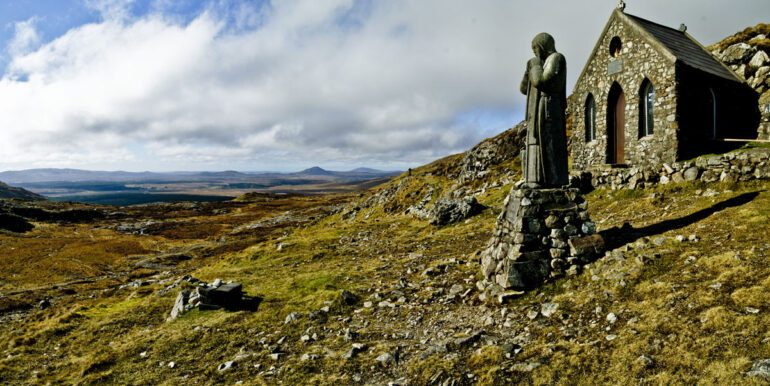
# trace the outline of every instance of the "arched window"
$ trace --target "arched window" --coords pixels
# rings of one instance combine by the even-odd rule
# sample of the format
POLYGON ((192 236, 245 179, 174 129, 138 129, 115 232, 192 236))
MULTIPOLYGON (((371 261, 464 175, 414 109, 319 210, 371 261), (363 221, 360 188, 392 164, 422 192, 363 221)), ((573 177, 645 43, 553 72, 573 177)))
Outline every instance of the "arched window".
POLYGON ((644 79, 641 86, 640 91, 639 125, 639 138, 646 136, 654 134, 654 109, 655 91, 653 85, 648 79, 644 79))
POLYGON ((585 108, 585 138, 586 142, 590 142, 596 140, 596 126, 595 128, 596 107, 595 102, 593 96, 589 93, 586 99, 585 108))
POLYGON ((619 37, 616 36, 611 39, 609 47, 610 56, 613 57, 617 57, 620 55, 622 43, 619 37))

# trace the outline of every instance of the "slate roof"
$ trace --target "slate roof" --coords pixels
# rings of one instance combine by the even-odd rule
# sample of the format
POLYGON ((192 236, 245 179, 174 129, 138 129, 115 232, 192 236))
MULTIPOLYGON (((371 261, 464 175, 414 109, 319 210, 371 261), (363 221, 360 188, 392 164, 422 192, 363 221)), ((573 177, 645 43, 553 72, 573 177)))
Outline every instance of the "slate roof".
POLYGON ((636 16, 631 15, 626 13, 625 15, 635 22, 656 39, 675 56, 678 60, 691 67, 729 80, 741 82, 737 77, 720 62, 716 59, 689 35, 677 29, 670 28, 636 16))

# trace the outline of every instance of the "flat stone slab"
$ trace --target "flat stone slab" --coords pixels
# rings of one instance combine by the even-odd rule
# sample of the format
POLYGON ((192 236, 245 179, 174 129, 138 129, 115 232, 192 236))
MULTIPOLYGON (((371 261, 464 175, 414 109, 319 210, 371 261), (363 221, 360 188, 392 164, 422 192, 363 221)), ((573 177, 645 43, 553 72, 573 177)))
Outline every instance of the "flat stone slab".
POLYGON ((242 290, 242 285, 239 283, 230 283, 226 284, 223 284, 217 287, 199 287, 198 291, 201 296, 201 304, 219 306, 229 308, 234 308, 239 306, 242 300, 243 295, 242 290))

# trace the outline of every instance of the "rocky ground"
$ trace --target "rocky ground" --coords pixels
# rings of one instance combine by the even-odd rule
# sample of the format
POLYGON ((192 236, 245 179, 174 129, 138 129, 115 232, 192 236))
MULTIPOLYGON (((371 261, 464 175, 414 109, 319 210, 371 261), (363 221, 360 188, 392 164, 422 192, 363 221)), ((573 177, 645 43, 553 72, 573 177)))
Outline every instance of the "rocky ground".
MULTIPOLYGON (((643 190, 597 190, 587 195, 590 215, 610 248, 605 256, 530 292, 488 296, 481 289, 480 256, 493 232, 495 219, 517 175, 518 158, 508 157, 461 183, 469 157, 456 156, 431 164, 360 196, 308 197, 209 204, 165 204, 113 209, 93 207, 105 215, 69 222, 28 219, 36 228, 23 234, 3 233, 0 246, 7 257, 44 239, 60 240, 55 248, 27 250, 20 260, 55 261, 76 245, 87 271, 70 264, 14 289, 34 274, 5 259, 2 280, 3 301, 0 369, 10 383, 65 382, 195 383, 440 384, 582 383, 760 383, 767 375, 762 360, 770 358, 768 306, 767 230, 770 202, 768 181, 671 183, 643 190), (169 320, 179 292, 217 281, 242 283, 245 295, 262 300, 256 310, 203 309, 191 305, 169 320), (98 268, 88 250, 117 251, 98 268), (470 197, 485 207, 479 213, 461 210, 470 197), (452 212, 450 224, 431 225, 431 215, 445 218, 452 212), (407 210, 421 204, 427 216, 407 210)), ((496 140, 517 141, 514 130, 496 140)), ((43 206, 50 213, 69 209, 43 206)))
POLYGON ((0 374, 4 383, 259 384, 397 384, 424 385, 505 384, 760 384, 770 381, 770 278, 768 230, 770 223, 770 180, 696 180, 644 185, 644 189, 598 189, 586 195, 589 214, 609 249, 605 255, 530 291, 493 296, 483 291, 480 261, 504 201, 520 174, 518 128, 513 128, 461 154, 441 159, 360 194, 281 197, 248 196, 232 202, 146 205, 120 208, 62 203, 4 201, 0 212, 23 220, 33 228, 0 230, 0 374), (199 294, 229 282, 240 283, 245 296, 259 306, 248 310, 202 307, 199 294))

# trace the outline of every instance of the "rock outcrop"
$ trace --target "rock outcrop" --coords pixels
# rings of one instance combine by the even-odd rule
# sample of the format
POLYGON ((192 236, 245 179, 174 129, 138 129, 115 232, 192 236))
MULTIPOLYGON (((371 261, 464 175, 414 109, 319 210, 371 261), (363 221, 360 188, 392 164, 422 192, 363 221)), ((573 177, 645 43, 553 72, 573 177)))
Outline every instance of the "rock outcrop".
POLYGON ((459 199, 455 199, 443 197, 437 200, 430 212, 430 216, 429 221, 431 225, 444 225, 460 221, 464 219, 472 216, 482 211, 485 207, 477 202, 476 198, 472 196, 467 196, 459 199))
POLYGON ((758 139, 770 139, 770 39, 763 33, 762 28, 758 26, 753 29, 748 29, 738 33, 710 47, 712 54, 723 62, 737 74, 745 79, 748 85, 759 94, 759 110, 762 116, 758 133, 758 139))
POLYGON ((459 173, 457 177, 458 183, 461 184, 477 179, 481 178, 487 174, 490 166, 499 164, 503 162, 517 157, 523 145, 523 139, 526 128, 526 122, 522 121, 514 127, 494 137, 483 141, 475 146, 470 150, 466 152, 460 162, 459 173))

